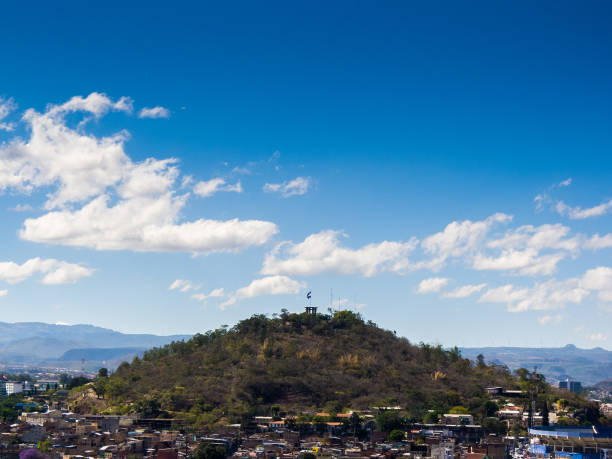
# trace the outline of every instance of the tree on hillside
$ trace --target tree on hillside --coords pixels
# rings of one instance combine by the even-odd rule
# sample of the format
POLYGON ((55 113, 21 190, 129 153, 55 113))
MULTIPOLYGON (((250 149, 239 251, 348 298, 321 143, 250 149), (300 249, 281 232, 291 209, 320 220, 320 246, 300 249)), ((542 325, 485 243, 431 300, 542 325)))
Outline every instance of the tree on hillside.
POLYGON ((386 411, 379 413, 376 417, 376 425, 379 431, 386 432, 390 432, 394 430, 398 430, 402 429, 404 425, 404 421, 396 411, 386 411))
POLYGON ((505 423, 496 418, 485 418, 481 424, 484 429, 487 433, 492 433, 498 435, 502 435, 506 434, 507 428, 505 423))
POLYGON ((99 377, 94 381, 94 385, 93 387, 96 394, 98 398, 103 398, 106 393, 106 387, 108 382, 107 378, 103 378, 99 377))
POLYGON ((91 382, 91 380, 83 376, 76 376, 78 377, 71 378, 67 384, 67 389, 72 389, 77 387, 82 386, 90 382, 91 382))
POLYGON ((193 459, 226 459, 226 453, 224 448, 220 446, 216 446, 208 443, 200 443, 193 453, 192 456, 193 459))
POLYGON ((550 422, 549 419, 549 412, 548 405, 547 401, 544 401, 544 402, 541 413, 542 413, 542 425, 544 426, 548 426, 550 422))
POLYGON ((70 382, 71 378, 68 374, 64 373, 63 373, 59 375, 59 377, 58 381, 60 385, 65 386, 70 382))
POLYGON ((354 440, 357 436, 357 432, 361 429, 361 420, 359 415, 355 412, 353 412, 348 420, 348 426, 350 430, 353 434, 354 440))

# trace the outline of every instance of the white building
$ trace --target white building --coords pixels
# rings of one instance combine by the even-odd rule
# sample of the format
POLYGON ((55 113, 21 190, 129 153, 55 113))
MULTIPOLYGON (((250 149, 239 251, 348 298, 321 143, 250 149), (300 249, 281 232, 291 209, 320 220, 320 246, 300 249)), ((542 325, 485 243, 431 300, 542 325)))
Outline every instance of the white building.
POLYGON ((5 384, 6 395, 10 395, 24 392, 24 387, 22 382, 7 381, 5 384))

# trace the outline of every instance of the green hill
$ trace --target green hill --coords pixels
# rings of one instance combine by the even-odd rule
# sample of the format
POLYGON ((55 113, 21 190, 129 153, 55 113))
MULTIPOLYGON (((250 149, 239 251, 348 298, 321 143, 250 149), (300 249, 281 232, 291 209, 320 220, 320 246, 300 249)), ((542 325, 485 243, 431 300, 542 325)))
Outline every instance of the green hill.
MULTIPOLYGON (((457 349, 445 350, 439 346, 424 344, 415 345, 349 311, 339 311, 332 315, 290 314, 284 311, 281 315, 273 318, 257 315, 242 321, 230 329, 221 329, 197 335, 185 342, 177 342, 147 351, 142 358, 121 364, 110 378, 100 378, 95 382, 98 392, 103 394, 106 412, 137 412, 145 416, 186 416, 198 425, 211 425, 217 422, 240 422, 250 415, 315 410, 338 412, 344 409, 360 409, 389 404, 401 406, 408 418, 420 422, 429 411, 446 412, 453 407, 464 407, 481 420, 492 409, 484 387, 499 386, 518 389, 521 383, 505 367, 476 363, 462 357, 457 349)), ((90 407, 74 407, 84 410, 90 407)))

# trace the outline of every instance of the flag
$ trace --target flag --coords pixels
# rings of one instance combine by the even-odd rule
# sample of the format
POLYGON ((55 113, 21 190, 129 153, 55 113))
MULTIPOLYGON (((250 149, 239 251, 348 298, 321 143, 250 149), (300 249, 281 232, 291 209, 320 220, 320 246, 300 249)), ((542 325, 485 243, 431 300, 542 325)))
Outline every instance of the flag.
POLYGON ((311 291, 309 291, 306 296, 308 298, 306 299, 311 299, 311 291))

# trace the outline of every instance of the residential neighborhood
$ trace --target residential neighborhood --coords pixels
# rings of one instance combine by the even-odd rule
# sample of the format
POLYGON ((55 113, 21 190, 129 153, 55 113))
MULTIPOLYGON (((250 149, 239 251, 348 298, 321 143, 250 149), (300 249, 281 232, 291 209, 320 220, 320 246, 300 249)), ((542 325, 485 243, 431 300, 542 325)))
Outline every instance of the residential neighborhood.
MULTIPOLYGON (((563 409, 563 402, 556 404, 548 415, 548 426, 542 426, 544 413, 536 412, 529 415, 524 406, 525 397, 515 393, 509 394, 501 388, 486 388, 498 408, 486 425, 474 425, 472 415, 463 413, 444 413, 438 417, 438 422, 414 423, 397 428, 394 424, 404 410, 401 406, 374 406, 367 410, 336 413, 325 412, 279 413, 269 416, 254 416, 243 423, 225 425, 210 431, 194 431, 181 419, 145 418, 129 415, 80 414, 70 411, 68 400, 69 392, 57 382, 56 388, 37 393, 38 381, 21 387, 18 382, 5 381, 2 387, 16 389, 30 387, 30 392, 14 407, 19 416, 11 423, 0 423, 0 458, 16 458, 33 449, 50 458, 152 458, 175 459, 181 457, 200 457, 197 452, 212 446, 226 457, 247 458, 305 458, 312 454, 319 458, 367 458, 503 459, 523 457, 575 456, 579 452, 583 458, 603 457, 612 446, 612 430, 607 426, 589 434, 598 438, 589 445, 583 427, 557 425, 561 419, 573 416, 563 409), (551 440, 551 432, 562 431, 567 438, 573 435, 582 441, 566 444, 551 440), (491 433, 491 423, 500 423, 507 434, 491 433)), ((601 404, 601 415, 609 414, 610 404, 601 404)), ((4 396, 4 404, 17 396, 13 393, 4 396)))

